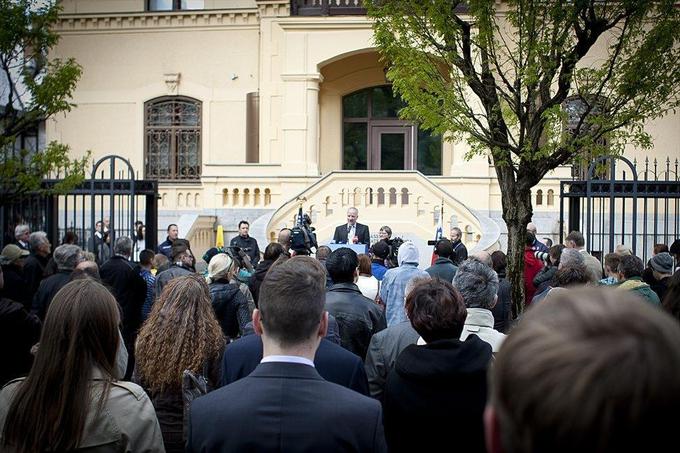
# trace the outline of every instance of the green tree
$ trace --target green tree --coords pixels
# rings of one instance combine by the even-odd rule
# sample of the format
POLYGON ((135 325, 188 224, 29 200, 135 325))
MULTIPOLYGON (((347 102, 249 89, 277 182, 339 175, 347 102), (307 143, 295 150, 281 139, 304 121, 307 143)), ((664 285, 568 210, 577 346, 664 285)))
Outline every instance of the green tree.
POLYGON ((448 0, 366 0, 369 15, 374 21, 375 40, 388 68, 387 77, 408 105, 400 114, 455 141, 467 141, 471 148, 469 155, 486 155, 493 162, 502 194, 502 213, 509 232, 508 256, 514 308, 519 314, 523 309, 523 254, 526 226, 532 216, 531 188, 556 167, 599 155, 620 153, 627 143, 649 149, 652 140, 642 127, 647 120, 659 117, 678 107, 680 95, 680 28, 679 11, 674 0, 646 1, 568 0, 514 0, 499 2, 495 0, 471 0, 465 3, 448 0))
POLYGON ((0 203, 12 202, 27 192, 42 190, 41 185, 43 178, 58 174, 60 182, 52 189, 59 192, 65 191, 82 181, 89 158, 89 153, 81 159, 70 159, 68 146, 51 141, 43 151, 22 149, 19 138, 38 130, 40 123, 56 114, 69 111, 74 106, 69 101, 83 70, 73 59, 48 59, 49 50, 58 42, 58 35, 53 31, 60 9, 56 1, 16 0, 0 0, 0 203))

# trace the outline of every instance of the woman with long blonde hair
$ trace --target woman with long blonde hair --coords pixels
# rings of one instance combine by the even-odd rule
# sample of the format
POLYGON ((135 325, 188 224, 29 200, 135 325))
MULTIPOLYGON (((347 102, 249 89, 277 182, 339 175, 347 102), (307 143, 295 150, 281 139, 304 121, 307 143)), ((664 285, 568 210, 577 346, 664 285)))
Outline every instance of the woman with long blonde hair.
POLYGON ((39 346, 33 366, 27 377, 10 382, 0 393, 0 451, 20 453, 72 451, 78 449, 101 452, 124 451, 164 452, 163 442, 153 406, 141 388, 134 383, 117 381, 116 376, 121 374, 125 366, 117 366, 117 355, 124 346, 118 329, 119 319, 118 304, 110 292, 101 284, 91 279, 78 279, 67 284, 57 292, 47 311, 39 346))
POLYGON ((154 303, 151 314, 139 332, 136 345, 136 366, 133 379, 145 389, 151 398, 157 413, 167 452, 184 451, 182 381, 184 371, 189 369, 192 373, 203 375, 208 381, 209 388, 216 388, 220 381, 221 359, 224 350, 225 342, 220 326, 215 317, 212 307, 208 286, 202 278, 194 275, 176 277, 165 286, 158 300, 154 303))

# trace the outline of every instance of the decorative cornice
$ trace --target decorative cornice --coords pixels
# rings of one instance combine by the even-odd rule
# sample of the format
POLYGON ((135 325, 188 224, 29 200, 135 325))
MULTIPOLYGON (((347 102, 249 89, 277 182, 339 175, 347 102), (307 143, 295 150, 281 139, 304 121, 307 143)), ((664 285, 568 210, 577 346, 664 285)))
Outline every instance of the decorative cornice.
POLYGON ((290 16, 290 0, 256 0, 259 11, 260 17, 285 17, 290 16))
POLYGON ((232 27, 247 28, 259 28, 259 17, 257 8, 249 8, 245 9, 203 10, 180 11, 136 12, 127 13, 95 14, 62 14, 54 31, 63 34, 75 32, 105 32, 128 31, 163 30, 173 30, 185 28, 199 29, 232 27))
POLYGON ((277 22, 282 29, 295 30, 304 30, 317 29, 332 30, 363 29, 372 30, 373 21, 365 16, 292 16, 277 22))

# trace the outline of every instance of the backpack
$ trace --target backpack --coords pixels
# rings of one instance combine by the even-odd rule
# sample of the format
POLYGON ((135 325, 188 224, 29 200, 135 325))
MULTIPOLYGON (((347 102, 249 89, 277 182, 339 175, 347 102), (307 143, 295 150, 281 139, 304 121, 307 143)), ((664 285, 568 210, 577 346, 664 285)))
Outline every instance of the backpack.
MULTIPOLYGON (((206 394, 212 390, 212 389, 207 379, 204 375, 195 373, 190 370, 184 370, 183 374, 182 385, 183 413, 183 438, 186 443, 189 434, 188 429, 190 417, 190 411, 191 403, 197 398, 206 394)), ((204 373, 206 370, 204 366, 204 373)))
POLYGON ((290 244, 290 249, 295 251, 302 250, 310 250, 310 243, 307 234, 304 229, 296 225, 291 231, 290 244))

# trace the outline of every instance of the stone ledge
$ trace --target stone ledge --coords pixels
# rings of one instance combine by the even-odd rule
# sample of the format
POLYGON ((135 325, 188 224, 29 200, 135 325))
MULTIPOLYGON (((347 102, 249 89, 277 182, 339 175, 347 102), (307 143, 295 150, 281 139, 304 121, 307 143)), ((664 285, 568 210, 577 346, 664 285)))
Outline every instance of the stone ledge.
POLYGON ((250 9, 212 10, 169 11, 99 14, 62 14, 54 30, 59 33, 80 32, 148 30, 194 28, 241 27, 259 27, 259 21, 258 8, 250 9))

